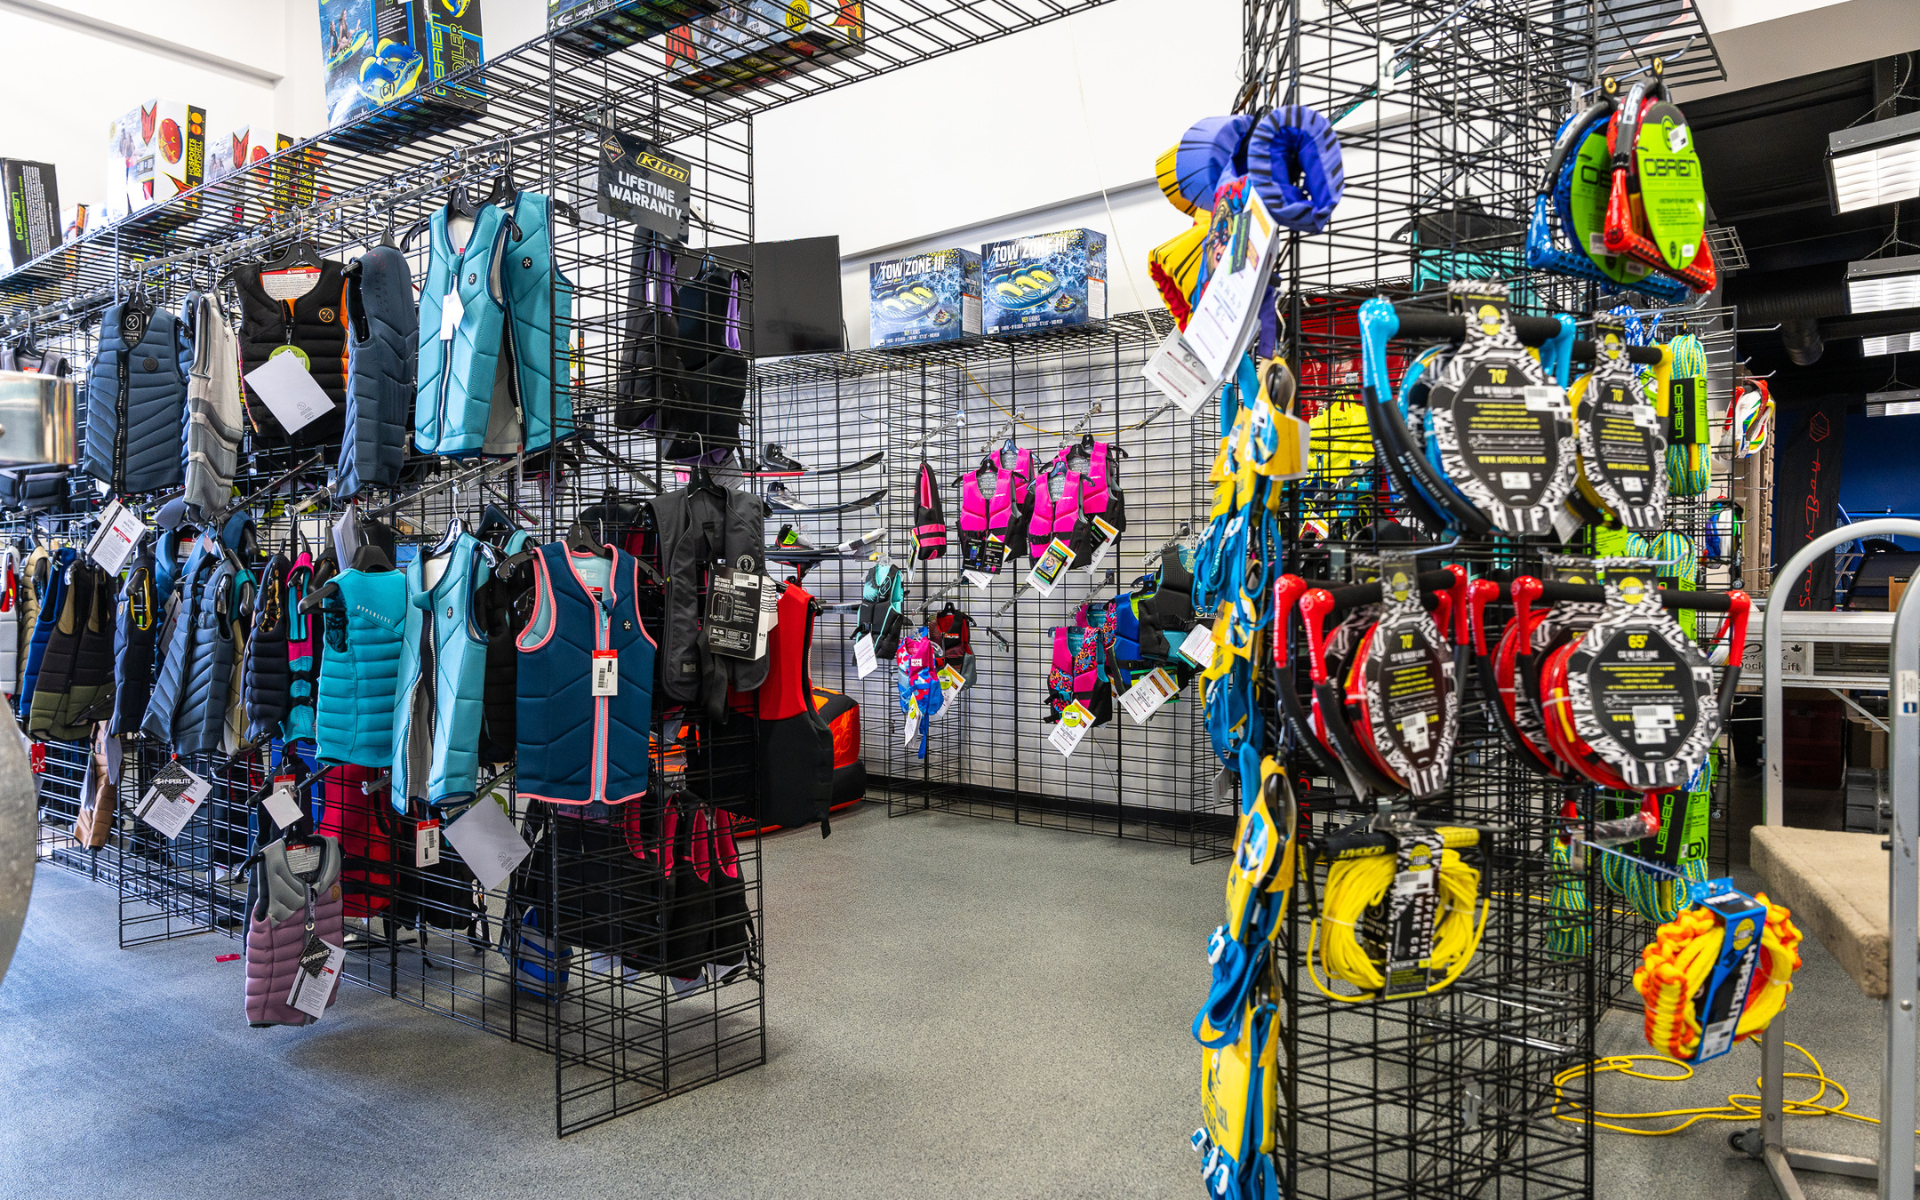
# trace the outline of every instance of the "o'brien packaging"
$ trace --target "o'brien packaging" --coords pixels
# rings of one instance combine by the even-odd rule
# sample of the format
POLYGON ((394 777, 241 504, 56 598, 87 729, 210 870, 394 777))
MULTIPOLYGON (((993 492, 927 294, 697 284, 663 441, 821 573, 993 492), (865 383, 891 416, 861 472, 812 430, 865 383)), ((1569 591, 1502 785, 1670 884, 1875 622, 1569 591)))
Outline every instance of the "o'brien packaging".
MULTIPOLYGON (((0 187, 4 192, 6 222, 5 255, 0 264, 0 272, 14 271, 62 243, 62 229, 54 166, 48 164, 12 159, 0 159, 0 187)), ((48 264, 36 273, 53 274, 55 269, 48 264)))

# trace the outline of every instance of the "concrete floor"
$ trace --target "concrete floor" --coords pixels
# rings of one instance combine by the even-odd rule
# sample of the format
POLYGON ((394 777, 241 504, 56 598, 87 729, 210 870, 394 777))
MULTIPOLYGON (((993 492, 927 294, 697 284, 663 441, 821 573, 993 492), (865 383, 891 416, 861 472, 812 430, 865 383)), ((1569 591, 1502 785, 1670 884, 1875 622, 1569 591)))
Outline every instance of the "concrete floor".
MULTIPOLYGON (((123 952, 116 948, 114 894, 57 869, 42 868, 21 946, 0 995, 0 1197, 247 1197, 287 1193, 358 1198, 503 1197, 1190 1197, 1198 1194, 1197 1162, 1185 1140, 1198 1121, 1199 1055, 1186 1030, 1207 978, 1200 946, 1220 917, 1222 866, 1190 867, 1183 852, 941 815, 894 820, 872 807, 835 819, 833 838, 785 834, 767 844, 769 1065, 560 1142, 552 1137, 552 1061, 537 1053, 349 986, 326 1020, 308 1029, 249 1030, 239 1014, 242 964, 213 961, 235 945, 207 935, 123 952)), ((1769 1198, 1762 1171, 1724 1146, 1730 1124, 1708 1123, 1667 1139, 1599 1135, 1599 1197, 1638 1200, 1652 1194, 1769 1198)), ((1853 1089, 1855 1111, 1875 1111, 1879 1018, 1825 953, 1812 945, 1786 1017, 1793 1034, 1853 1089)), ((1668 1108, 1720 1102, 1728 1091, 1752 1091, 1758 1053, 1743 1050, 1707 1066, 1687 1085, 1603 1083, 1603 1108, 1668 1108)), ((1829 1119, 1794 1124, 1796 1142, 1871 1154, 1874 1127, 1829 1119)), ((1602 1051, 1643 1051, 1636 1018, 1616 1013, 1603 1024, 1602 1051)), ((1872 1195, 1872 1185, 1808 1177, 1810 1198, 1872 1195)))

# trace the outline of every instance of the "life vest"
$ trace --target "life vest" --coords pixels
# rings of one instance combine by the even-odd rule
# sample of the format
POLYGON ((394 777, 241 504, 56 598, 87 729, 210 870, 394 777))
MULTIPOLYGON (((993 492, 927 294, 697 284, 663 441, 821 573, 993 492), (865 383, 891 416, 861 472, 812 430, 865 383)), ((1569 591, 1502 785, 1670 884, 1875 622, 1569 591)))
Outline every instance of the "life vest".
MULTIPOLYGON (((343 905, 341 885, 342 854, 339 842, 325 837, 317 839, 319 852, 311 870, 298 874, 292 869, 284 839, 263 846, 256 888, 259 898, 249 912, 246 946, 245 1010, 250 1026, 307 1025, 317 1019, 287 1004, 309 935, 336 947, 344 945, 343 905)), ((329 1008, 337 997, 338 978, 334 979, 326 1001, 329 1008)))
POLYGON ((20 559, 18 552, 9 546, 0 550, 0 692, 10 695, 18 688, 20 607, 21 580, 19 575, 20 559))
POLYGON ((110 714, 113 678, 113 579, 89 560, 79 558, 70 565, 60 605, 42 659, 26 731, 35 740, 73 741, 89 737, 93 722, 110 714))
POLYGON ((48 564, 44 587, 39 590, 39 608, 27 649, 21 685, 17 698, 17 713, 23 725, 30 712, 37 675, 61 605, 69 567, 76 560, 77 552, 71 548, 62 548, 53 554, 48 564))
POLYGON ((1138 621, 1138 649, 1142 660, 1159 662, 1172 661, 1174 650, 1194 624, 1193 575, 1184 557, 1187 551, 1176 543, 1170 543, 1162 550, 1156 587, 1153 593, 1140 599, 1136 606, 1138 621))
POLYGON ((814 618, 812 598, 798 583, 789 581, 777 602, 777 621, 768 638, 769 672, 755 696, 759 721, 758 764, 760 779, 759 819, 763 825, 791 828, 825 819, 831 799, 834 767, 833 734, 816 709, 808 667, 814 618))
POLYGON ((510 437, 506 426, 512 415, 505 404, 497 414, 493 403, 498 385, 503 382, 500 358, 507 319, 502 277, 506 213, 489 203, 465 224, 465 240, 455 248, 448 210, 443 206, 429 219, 430 259, 420 294, 419 327, 427 341, 418 357, 414 413, 414 443, 421 454, 467 456, 485 452, 512 453, 517 449, 517 430, 510 437), (449 329, 442 317, 450 297, 457 297, 460 315, 449 329))
POLYGON ((409 267, 403 254, 395 247, 375 246, 347 269, 348 364, 342 439, 334 499, 350 500, 364 487, 392 488, 399 480, 412 420, 415 373, 418 355, 419 323, 409 267))
POLYGON ((343 864, 341 874, 345 916, 356 917, 375 916, 391 908, 394 900, 394 881, 390 868, 399 824, 384 797, 383 771, 351 764, 338 764, 329 769, 322 780, 323 814, 316 830, 322 835, 340 840, 343 864))
POLYGON ((626 324, 620 362, 615 423, 621 429, 656 428, 663 409, 675 395, 674 372, 678 371, 678 355, 672 340, 677 328, 672 319, 673 285, 677 276, 676 259, 665 238, 642 227, 636 233, 630 264, 626 324))
POLYGON ((237 270, 235 279, 242 303, 240 350, 242 378, 275 355, 296 354, 331 403, 330 411, 289 434, 249 385, 245 390, 255 447, 317 448, 338 443, 342 436, 347 367, 346 277, 343 263, 327 259, 316 268, 303 266, 264 272, 255 265, 237 270))
POLYGON ((511 340, 515 403, 522 418, 524 449, 531 454, 574 432, 573 401, 569 377, 573 285, 558 268, 552 246, 550 197, 539 192, 520 191, 517 196, 505 242, 503 276, 511 340))
POLYGON ((646 501, 653 511, 660 570, 667 580, 660 646, 659 686, 663 700, 704 705, 717 720, 725 705, 728 687, 741 692, 756 689, 767 676, 767 657, 751 661, 712 654, 701 634, 710 568, 717 561, 735 570, 765 575, 764 502, 745 491, 697 489, 665 493, 646 501))
MULTIPOLYGON (((963 569, 997 574, 1006 557, 989 554, 989 536, 998 532, 1004 541, 1009 531, 1015 506, 1015 478, 1009 471, 995 469, 995 488, 991 495, 982 494, 979 483, 979 470, 970 471, 963 477, 960 531, 963 569)), ((981 464, 989 470, 997 468, 997 457, 991 456, 981 464)))
POLYGON ((182 483, 181 426, 187 398, 187 379, 181 365, 182 341, 174 314, 128 302, 110 307, 102 321, 99 348, 89 370, 84 469, 115 493, 144 493, 176 487, 182 483))
MULTIPOLYGON (((169 745, 173 744, 175 719, 184 679, 192 632, 192 615, 199 593, 219 561, 218 551, 209 546, 209 539, 197 537, 185 563, 174 576, 175 590, 166 600, 166 611, 159 640, 160 651, 157 670, 141 726, 142 731, 158 742, 169 745)), ((156 586, 156 599, 163 591, 156 586)))
POLYGON ((864 580, 856 627, 852 636, 855 641, 864 634, 872 637, 876 660, 891 659, 898 650, 904 616, 904 577, 897 565, 883 561, 874 565, 864 580))
MULTIPOLYGON (((475 595, 476 620, 486 636, 486 661, 482 725, 479 748, 481 761, 492 763, 512 761, 515 745, 516 705, 515 683, 518 653, 513 641, 528 620, 532 604, 534 571, 529 561, 504 574, 492 570, 475 595)), ((504 541, 502 560, 519 553, 531 543, 530 534, 517 529, 504 541)))
POLYGON ((16 574, 15 598, 18 611, 17 637, 14 643, 15 661, 14 685, 8 692, 16 698, 24 689, 30 646, 36 631, 42 596, 51 567, 51 557, 46 547, 37 546, 19 562, 16 574))
POLYGON ((190 292, 182 311, 183 343, 190 355, 182 449, 184 457, 184 506, 193 518, 205 522, 231 501, 239 447, 245 424, 245 411, 237 372, 238 344, 213 298, 190 292))
POLYGON ((748 373, 741 341, 740 297, 743 275, 709 259, 676 291, 674 308, 681 372, 675 380, 677 399, 661 419, 660 429, 678 435, 664 451, 669 458, 682 459, 706 452, 716 464, 731 447, 737 446, 748 373))
POLYGON ((287 613, 288 711, 283 727, 283 736, 288 741, 314 737, 317 684, 323 639, 320 635, 323 619, 300 609, 301 602, 313 591, 314 569, 311 553, 303 549, 294 559, 286 574, 284 601, 287 613))
POLYGON ((1078 568, 1088 564, 1094 551, 1109 540, 1117 540, 1126 527, 1125 497, 1115 478, 1117 472, 1109 459, 1113 449, 1108 443, 1096 442, 1088 449, 1089 469, 1081 478, 1078 510, 1067 534, 1074 553, 1071 566, 1078 568), (1114 531, 1109 535, 1094 523, 1096 518, 1114 531))
POLYGON ((402 651, 404 620, 408 601, 407 580, 399 570, 367 572, 351 568, 332 577, 339 593, 326 603, 316 718, 316 752, 321 760, 384 768, 391 765, 395 706, 402 651))
POLYGON ((399 683, 395 698, 391 801, 396 812, 407 812, 410 799, 434 806, 472 798, 477 784, 487 651, 486 632, 476 623, 475 598, 488 573, 480 541, 463 532, 443 556, 444 569, 431 585, 427 581, 428 555, 417 556, 405 569, 408 599, 401 648, 399 683))
POLYGON ((1010 505, 1005 512, 1005 524, 996 524, 997 513, 989 507, 987 531, 989 535, 999 533, 1007 542, 1006 559, 1015 559, 1028 553, 1029 530, 1035 499, 1033 484, 1032 452, 1025 448, 1016 448, 1012 465, 1006 463, 1007 453, 1004 448, 993 456, 1002 479, 1011 479, 1010 505))
POLYGON ((230 689, 236 668, 240 628, 234 620, 244 606, 240 599, 252 582, 251 573, 224 555, 209 557, 212 567, 194 596, 191 608, 183 610, 181 623, 187 640, 173 725, 172 747, 179 754, 221 750, 225 741, 230 689))
POLYGON ((621 803, 643 796, 648 786, 650 759, 648 753, 656 647, 643 622, 638 602, 638 564, 634 558, 610 547, 611 560, 571 552, 563 542, 542 546, 535 561, 535 596, 532 617, 517 640, 516 790, 522 795, 558 804, 621 803), (615 683, 612 695, 595 695, 592 684, 596 654, 615 654, 615 683))
POLYGON ((1100 605, 1098 624, 1091 620, 1088 606, 1083 605, 1074 613, 1074 625, 1054 628, 1051 664, 1048 680, 1048 723, 1057 723, 1068 704, 1078 700, 1093 716, 1093 726, 1103 725, 1112 718, 1112 686, 1107 667, 1116 621, 1111 605, 1100 605))
POLYGON ((291 675, 288 647, 290 622, 287 576, 292 564, 285 554, 277 554, 264 566, 255 604, 252 632, 246 643, 243 678, 243 692, 247 721, 246 736, 252 738, 284 736, 286 720, 292 708, 291 675))
POLYGON ((930 465, 922 461, 918 476, 912 538, 919 561, 929 561, 944 555, 947 544, 947 530, 937 485, 930 465))

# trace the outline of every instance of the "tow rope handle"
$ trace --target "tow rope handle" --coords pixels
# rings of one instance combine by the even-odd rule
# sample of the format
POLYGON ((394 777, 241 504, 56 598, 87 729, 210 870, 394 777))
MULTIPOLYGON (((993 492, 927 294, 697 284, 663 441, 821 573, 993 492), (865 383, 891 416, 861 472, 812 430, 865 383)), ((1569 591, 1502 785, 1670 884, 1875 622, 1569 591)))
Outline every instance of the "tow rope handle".
POLYGON ((1712 645, 1716 648, 1722 639, 1726 639, 1728 646, 1727 663, 1718 698, 1723 721, 1729 718, 1740 677, 1751 607, 1751 600, 1744 591, 1732 590, 1724 594, 1730 619, 1722 625, 1721 631, 1712 645))
POLYGON ((1316 687, 1328 684, 1329 680, 1325 650, 1324 625, 1326 618, 1334 611, 1335 601, 1331 592, 1323 588, 1312 588, 1298 601, 1298 608, 1306 628, 1308 641, 1310 676, 1316 687))
POLYGON ((1486 606, 1502 592, 1500 585, 1488 579, 1473 580, 1468 586, 1467 617, 1463 624, 1462 638, 1465 639, 1464 625, 1470 623, 1472 643, 1476 656, 1486 658, 1489 654, 1486 633, 1486 606))
POLYGON ((1306 580, 1296 575, 1283 573, 1275 580, 1273 609, 1276 625, 1272 639, 1274 668, 1283 673, 1291 666, 1292 651, 1291 634, 1291 614, 1307 587, 1306 580))
POLYGON ((1668 98, 1664 79, 1659 75, 1660 63, 1656 60, 1654 81, 1636 81, 1619 107, 1608 133, 1612 178, 1602 236, 1603 243, 1609 254, 1633 256, 1664 273, 1681 280, 1698 294, 1710 291, 1717 285, 1717 270, 1709 243, 1704 233, 1694 262, 1679 271, 1667 267, 1656 245, 1640 233, 1634 218, 1634 207, 1627 183, 1645 104, 1668 98))

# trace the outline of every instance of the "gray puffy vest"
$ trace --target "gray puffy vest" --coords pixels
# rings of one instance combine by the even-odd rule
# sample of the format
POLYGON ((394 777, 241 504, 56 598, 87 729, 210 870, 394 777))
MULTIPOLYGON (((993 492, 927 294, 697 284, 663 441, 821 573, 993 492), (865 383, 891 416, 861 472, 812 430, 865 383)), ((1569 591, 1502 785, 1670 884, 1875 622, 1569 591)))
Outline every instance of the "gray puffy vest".
POLYGON ((181 364, 182 344, 174 315, 127 302, 111 307, 104 316, 98 349, 89 373, 84 464, 87 473, 118 493, 143 493, 178 487, 182 482, 181 431, 188 383, 181 364))
POLYGON ((186 411, 182 443, 185 506, 195 519, 203 521, 225 508, 231 498, 239 447, 246 419, 238 374, 238 344, 213 298, 191 292, 182 308, 181 325, 189 363, 186 411))
POLYGON ((418 352, 418 317, 409 267, 402 253, 394 247, 375 246, 348 270, 348 366, 344 428, 335 498, 347 500, 367 486, 390 488, 398 481, 412 424, 414 377, 418 352))
MULTIPOLYGON (((318 861, 304 874, 293 871, 284 840, 272 842, 261 850, 256 903, 249 912, 246 948, 245 1010, 250 1026, 309 1025, 316 1019, 287 1004, 309 932, 335 947, 344 944, 343 900, 340 882, 342 855, 338 840, 318 837, 318 861)), ((326 1002, 330 1006, 337 997, 337 978, 326 1002)))
POLYGON ((767 511, 762 500, 742 490, 701 490, 666 493, 647 502, 653 511, 660 567, 667 578, 664 618, 658 631, 658 691, 666 700, 704 704, 716 719, 724 709, 728 684, 741 691, 756 689, 767 676, 769 659, 765 656, 751 662, 710 653, 700 635, 707 584, 716 561, 736 570, 765 574, 764 523, 767 511))

